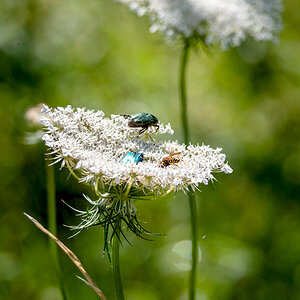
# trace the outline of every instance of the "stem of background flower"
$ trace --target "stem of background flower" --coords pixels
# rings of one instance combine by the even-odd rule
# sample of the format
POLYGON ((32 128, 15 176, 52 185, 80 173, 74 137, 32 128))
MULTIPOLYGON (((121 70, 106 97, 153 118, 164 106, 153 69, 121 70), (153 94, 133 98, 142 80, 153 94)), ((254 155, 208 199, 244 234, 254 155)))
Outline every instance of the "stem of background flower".
MULTIPOLYGON (((49 231, 57 237, 56 218, 56 192, 55 181, 54 166, 48 166, 46 163, 46 170, 47 192, 47 199, 48 227, 49 231)), ((67 300, 67 297, 63 282, 63 276, 62 278, 61 268, 58 255, 57 246, 55 242, 50 238, 49 239, 50 249, 50 253, 52 261, 55 265, 56 272, 61 292, 63 299, 67 300)))
POLYGON ((116 223, 115 233, 112 242, 112 265, 115 288, 118 300, 124 300, 124 297, 122 285, 120 272, 119 261, 119 256, 120 234, 120 230, 121 222, 120 221, 116 223))
POLYGON ((180 73, 180 90, 181 110, 181 118, 183 130, 184 140, 184 142, 187 146, 189 142, 189 130, 188 126, 187 109, 187 105, 186 84, 186 78, 187 64, 189 56, 190 44, 189 39, 185 40, 184 46, 181 58, 180 73))
MULTIPOLYGON (((192 263, 189 284, 189 299, 194 300, 195 296, 196 274, 198 258, 198 251, 197 218, 196 200, 193 193, 189 188, 188 195, 190 209, 191 223, 192 249, 192 263)), ((187 39, 185 42, 181 58, 180 71, 180 90, 181 112, 181 116, 184 139, 185 144, 188 145, 189 141, 189 133, 187 113, 187 103, 186 82, 186 78, 187 64, 189 56, 190 45, 190 41, 187 39)))
POLYGON ((191 222, 192 244, 192 263, 190 276, 189 297, 190 300, 194 300, 195 298, 196 277, 197 273, 198 253, 198 237, 197 228, 198 224, 197 219, 197 215, 196 200, 194 195, 193 195, 191 190, 188 191, 188 195, 190 210, 191 222))

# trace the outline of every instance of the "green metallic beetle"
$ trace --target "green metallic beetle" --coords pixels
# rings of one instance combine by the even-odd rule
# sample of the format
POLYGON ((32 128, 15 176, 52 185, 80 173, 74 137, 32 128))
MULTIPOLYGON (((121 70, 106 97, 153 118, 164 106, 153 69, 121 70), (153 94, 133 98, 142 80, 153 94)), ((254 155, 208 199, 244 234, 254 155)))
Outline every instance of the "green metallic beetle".
POLYGON ((156 127, 157 131, 159 129, 158 120, 155 116, 149 113, 138 113, 134 114, 128 115, 123 115, 124 117, 129 119, 128 126, 131 127, 139 127, 143 128, 139 131, 139 135, 145 132, 151 126, 152 126, 156 127))
POLYGON ((126 164, 127 163, 135 163, 137 164, 143 161, 144 158, 143 153, 131 152, 127 152, 125 155, 120 161, 121 162, 126 164))

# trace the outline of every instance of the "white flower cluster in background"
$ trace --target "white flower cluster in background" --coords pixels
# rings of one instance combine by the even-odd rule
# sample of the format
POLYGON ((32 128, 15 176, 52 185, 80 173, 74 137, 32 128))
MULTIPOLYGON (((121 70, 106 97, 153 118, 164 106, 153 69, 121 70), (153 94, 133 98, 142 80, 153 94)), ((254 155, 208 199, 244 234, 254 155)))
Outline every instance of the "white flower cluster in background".
POLYGON ((195 36, 201 37, 208 44, 219 43, 224 50, 230 46, 237 46, 249 36, 258 41, 265 40, 276 40, 276 34, 282 30, 281 13, 282 9, 281 0, 176 0, 117 0, 127 5, 140 16, 147 14, 150 18, 152 23, 150 30, 152 32, 160 31, 164 33, 169 37, 181 36, 188 38, 195 36))
MULTIPOLYGON (((233 169, 227 164, 225 154, 221 153, 221 148, 214 149, 204 145, 192 145, 186 146, 175 141, 156 142, 152 139, 145 140, 138 136, 139 128, 132 128, 128 126, 128 119, 121 115, 113 115, 109 118, 105 117, 102 111, 87 110, 83 108, 72 108, 71 106, 54 108, 45 107, 43 111, 45 115, 41 122, 46 130, 43 139, 48 147, 55 153, 55 162, 61 161, 63 166, 67 165, 71 171, 80 175, 80 181, 99 185, 102 191, 109 192, 110 187, 130 185, 133 189, 143 190, 157 194, 173 188, 176 190, 185 189, 189 186, 196 188, 200 184, 205 184, 214 179, 213 172, 231 173, 233 169), (134 152, 143 153, 144 160, 138 164, 132 163, 124 164, 121 160, 127 152, 134 152), (171 164, 163 168, 159 164, 163 158, 177 152, 182 152, 179 156, 180 160, 177 166, 171 164)), ((170 124, 164 125, 159 123, 159 129, 150 127, 145 134, 154 134, 173 133, 170 124)))

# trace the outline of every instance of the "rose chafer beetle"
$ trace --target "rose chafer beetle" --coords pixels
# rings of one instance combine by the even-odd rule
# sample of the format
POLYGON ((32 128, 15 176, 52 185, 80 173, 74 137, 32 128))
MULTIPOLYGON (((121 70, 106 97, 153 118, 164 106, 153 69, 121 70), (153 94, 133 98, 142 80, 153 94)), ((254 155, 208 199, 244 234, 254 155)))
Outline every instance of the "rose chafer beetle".
POLYGON ((121 162, 126 164, 127 163, 134 163, 138 164, 138 163, 143 161, 144 157, 142 153, 132 152, 127 152, 125 155, 120 161, 121 162))
POLYGON ((143 128, 139 131, 139 135, 145 132, 151 126, 152 126, 156 127, 157 131, 159 129, 158 120, 155 116, 149 113, 138 113, 134 114, 128 115, 123 115, 124 117, 129 119, 128 126, 131 127, 139 127, 143 128))

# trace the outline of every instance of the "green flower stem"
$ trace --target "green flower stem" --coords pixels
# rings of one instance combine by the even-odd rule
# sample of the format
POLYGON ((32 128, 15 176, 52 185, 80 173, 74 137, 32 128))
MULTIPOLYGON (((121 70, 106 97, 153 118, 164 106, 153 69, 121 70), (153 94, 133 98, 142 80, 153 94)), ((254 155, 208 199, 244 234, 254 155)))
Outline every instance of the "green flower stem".
MULTIPOLYGON (((48 224, 48 229, 53 235, 57 236, 56 215, 56 192, 55 181, 54 166, 48 166, 46 163, 46 171, 47 193, 47 202, 48 224)), ((55 265, 56 272, 62 296, 64 300, 67 300, 67 297, 63 282, 63 279, 58 255, 57 246, 55 242, 50 238, 49 239, 50 249, 50 253, 52 260, 55 265)))
MULTIPOLYGON (((190 209, 191 223, 192 249, 192 263, 189 284, 189 300, 195 300, 195 292, 197 268, 198 256, 198 243, 197 236, 198 238, 197 229, 197 217, 196 200, 193 192, 189 189, 188 196, 190 209)), ((187 64, 188 60, 190 51, 190 41, 187 39, 185 42, 181 58, 180 73, 180 89, 181 111, 181 115, 182 125, 185 145, 189 145, 189 133, 187 111, 187 104, 186 81, 187 64)))
POLYGON ((124 300, 124 296, 123 291, 121 279, 119 261, 119 250, 120 240, 119 242, 120 234, 120 230, 121 222, 116 223, 115 233, 112 242, 112 264, 113 274, 116 292, 117 296, 117 300, 124 300))
POLYGON ((198 251, 198 241, 197 237, 198 237, 197 229, 198 225, 197 218, 197 211, 195 197, 192 193, 193 192, 189 190, 188 195, 190 210, 191 221, 192 243, 192 261, 190 277, 189 288, 189 298, 190 300, 194 300, 195 298, 196 277, 197 273, 198 251))
POLYGON ((184 142, 187 146, 189 142, 189 130, 188 126, 187 109, 187 105, 186 84, 186 78, 187 64, 189 56, 190 44, 188 38, 185 42, 181 58, 180 73, 180 90, 181 110, 181 118, 183 130, 184 140, 184 142))

